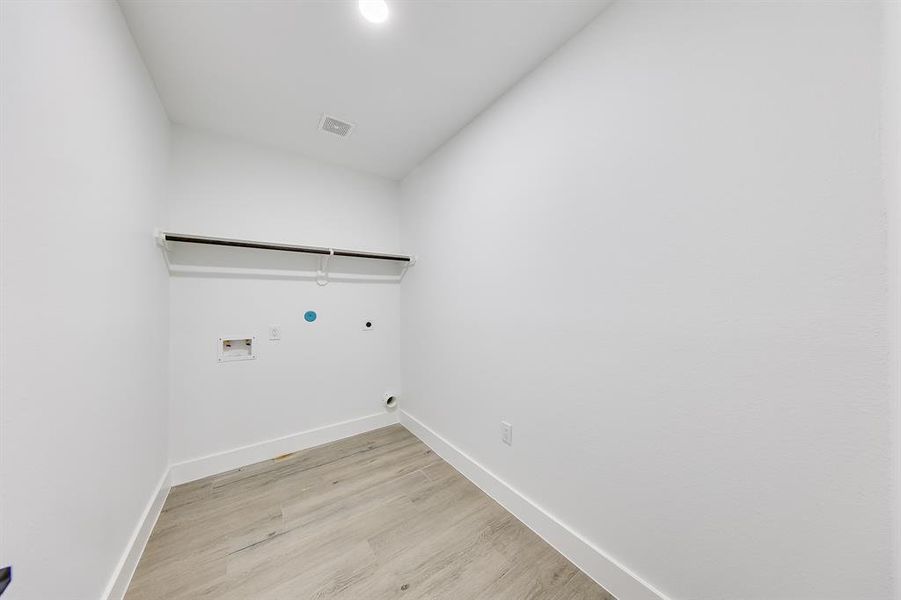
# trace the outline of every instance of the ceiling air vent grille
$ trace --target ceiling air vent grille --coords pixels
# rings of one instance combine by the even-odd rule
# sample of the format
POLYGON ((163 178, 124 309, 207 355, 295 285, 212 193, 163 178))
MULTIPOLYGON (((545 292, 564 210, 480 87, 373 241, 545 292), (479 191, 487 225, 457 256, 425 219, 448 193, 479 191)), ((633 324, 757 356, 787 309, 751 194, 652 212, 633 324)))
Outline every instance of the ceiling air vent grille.
POLYGON ((350 135, 354 127, 354 124, 341 120, 329 115, 323 115, 323 116, 320 122, 320 130, 337 135, 341 137, 346 137, 350 135))

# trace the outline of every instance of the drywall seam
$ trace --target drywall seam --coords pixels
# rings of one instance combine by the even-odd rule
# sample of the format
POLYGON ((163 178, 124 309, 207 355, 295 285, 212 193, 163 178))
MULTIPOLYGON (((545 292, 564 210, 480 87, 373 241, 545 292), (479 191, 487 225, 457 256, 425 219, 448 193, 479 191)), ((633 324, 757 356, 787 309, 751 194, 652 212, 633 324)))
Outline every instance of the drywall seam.
POLYGON ((397 415, 393 412, 382 412, 273 439, 182 462, 172 465, 170 473, 172 485, 178 485, 286 454, 306 449, 397 423, 397 415))
POLYGON ((160 514, 171 487, 170 476, 171 470, 167 468, 156 486, 155 491, 144 510, 107 586, 103 598, 110 600, 122 600, 130 583, 142 554, 160 514))
POLYGON ((400 414, 400 423, 479 488, 500 504, 594 580, 620 600, 670 600, 669 598, 612 558, 559 519, 514 488, 409 413, 402 410, 400 414))

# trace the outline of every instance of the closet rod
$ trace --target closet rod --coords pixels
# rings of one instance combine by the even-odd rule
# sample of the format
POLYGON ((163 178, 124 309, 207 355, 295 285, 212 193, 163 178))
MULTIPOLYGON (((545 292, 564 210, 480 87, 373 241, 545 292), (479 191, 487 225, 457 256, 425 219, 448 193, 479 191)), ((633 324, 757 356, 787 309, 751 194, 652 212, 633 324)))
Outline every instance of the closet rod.
POLYGON ((407 255, 400 255, 321 247, 251 241, 225 238, 221 238, 164 232, 160 235, 164 241, 247 248, 336 256, 407 262, 412 262, 412 257, 407 255))

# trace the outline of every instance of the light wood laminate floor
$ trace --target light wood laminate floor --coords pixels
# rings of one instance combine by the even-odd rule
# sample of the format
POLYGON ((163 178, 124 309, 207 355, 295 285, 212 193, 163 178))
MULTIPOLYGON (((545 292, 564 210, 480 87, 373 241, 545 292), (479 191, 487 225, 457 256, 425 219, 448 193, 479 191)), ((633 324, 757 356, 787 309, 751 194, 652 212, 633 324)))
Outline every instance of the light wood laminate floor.
POLYGON ((528 600, 608 600, 612 597, 401 426, 396 425, 172 488, 132 580, 125 600, 179 600, 207 598, 221 600, 425 600, 528 600))

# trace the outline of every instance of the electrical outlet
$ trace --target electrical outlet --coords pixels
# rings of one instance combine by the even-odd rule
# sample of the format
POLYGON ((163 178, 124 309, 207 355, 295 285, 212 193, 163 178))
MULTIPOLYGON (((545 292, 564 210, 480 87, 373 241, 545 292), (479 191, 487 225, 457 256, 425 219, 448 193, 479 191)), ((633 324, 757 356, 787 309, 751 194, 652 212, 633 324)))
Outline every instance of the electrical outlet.
POLYGON ((281 340, 281 327, 277 325, 270 325, 269 328, 269 340, 281 340))
POLYGON ((509 422, 501 421, 502 431, 502 441, 506 444, 512 446, 512 439, 513 433, 512 426, 509 422))

